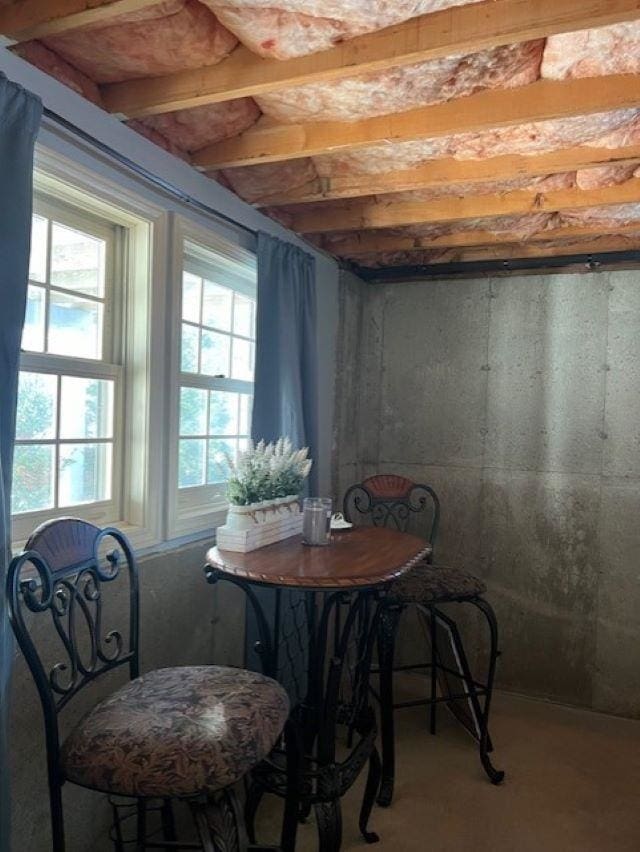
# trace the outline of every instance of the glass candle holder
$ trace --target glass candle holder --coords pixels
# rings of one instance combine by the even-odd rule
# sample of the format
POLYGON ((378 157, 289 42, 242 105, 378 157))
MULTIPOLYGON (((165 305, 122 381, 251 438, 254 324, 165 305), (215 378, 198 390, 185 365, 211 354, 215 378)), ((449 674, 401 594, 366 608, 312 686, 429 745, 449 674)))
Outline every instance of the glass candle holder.
POLYGON ((332 498, 315 498, 303 498, 303 543, 312 546, 324 546, 330 543, 330 530, 332 507, 332 498))

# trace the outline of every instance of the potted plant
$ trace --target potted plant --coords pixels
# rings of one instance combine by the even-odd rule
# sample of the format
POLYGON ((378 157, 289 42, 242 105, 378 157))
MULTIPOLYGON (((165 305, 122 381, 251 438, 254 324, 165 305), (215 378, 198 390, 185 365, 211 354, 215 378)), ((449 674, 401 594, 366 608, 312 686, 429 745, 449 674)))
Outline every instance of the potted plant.
POLYGON ((246 550, 299 533, 301 519, 299 499, 303 485, 311 469, 312 462, 308 457, 308 448, 294 449, 290 440, 282 437, 273 443, 250 442, 246 450, 239 453, 237 459, 232 459, 228 453, 224 454, 224 464, 230 472, 227 487, 229 509, 226 524, 217 531, 218 544, 232 550, 234 545, 243 545, 237 549, 246 550))

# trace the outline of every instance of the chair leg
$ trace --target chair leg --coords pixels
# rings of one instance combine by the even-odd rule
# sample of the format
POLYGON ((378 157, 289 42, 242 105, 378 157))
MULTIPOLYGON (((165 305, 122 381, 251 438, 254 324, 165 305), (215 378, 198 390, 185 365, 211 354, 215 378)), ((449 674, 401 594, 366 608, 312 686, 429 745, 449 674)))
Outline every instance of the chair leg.
POLYGON ((380 784, 382 772, 382 767, 380 757, 375 746, 369 761, 369 769, 363 797, 359 819, 359 828, 364 838, 367 843, 376 843, 379 839, 378 835, 368 829, 368 823, 380 784))
POLYGON ((378 657, 380 676, 380 712, 382 756, 382 778, 377 801, 379 805, 385 807, 391 804, 393 794, 395 770, 393 670, 396 637, 400 616, 402 611, 401 607, 387 607, 383 606, 379 622, 378 637, 378 657))
POLYGON ((430 638, 431 652, 430 687, 430 731, 431 735, 436 735, 437 725, 437 663, 438 659, 437 650, 437 637, 436 624, 433 610, 430 607, 429 612, 430 638))
POLYGON ((163 839, 169 841, 176 841, 177 837, 172 802, 170 799, 164 799, 161 810, 161 818, 163 834, 163 839))
POLYGON ((125 852, 125 846, 122 831, 122 827, 120 819, 119 807, 115 801, 110 797, 110 801, 113 813, 114 845, 114 852, 125 852))
POLYGON ((287 784, 280 846, 283 852, 295 852, 298 824, 300 817, 301 801, 303 758, 302 738, 299 727, 290 718, 285 725, 284 734, 286 757, 287 784))
POLYGON ((255 824, 255 818, 260 804, 264 794, 263 788, 255 783, 251 783, 247 789, 245 803, 245 823, 249 841, 252 845, 256 843, 255 824))
POLYGON ((480 720, 480 742, 479 747, 481 763, 492 784, 500 784, 505 776, 504 771, 498 770, 493 766, 489 757, 489 752, 493 750, 488 728, 492 695, 497 659, 499 655, 498 642, 498 629, 497 620, 493 609, 487 601, 481 598, 471 601, 485 616, 490 631, 490 654, 486 685, 486 691, 483 709, 480 720))
POLYGON ((136 843, 136 848, 142 852, 144 852, 146 837, 146 819, 147 815, 146 804, 146 800, 142 799, 137 799, 137 820, 136 843))
POLYGON ((64 824, 61 786, 53 773, 50 766, 49 777, 49 788, 50 810, 52 834, 52 848, 53 852, 65 852, 65 847, 64 824))

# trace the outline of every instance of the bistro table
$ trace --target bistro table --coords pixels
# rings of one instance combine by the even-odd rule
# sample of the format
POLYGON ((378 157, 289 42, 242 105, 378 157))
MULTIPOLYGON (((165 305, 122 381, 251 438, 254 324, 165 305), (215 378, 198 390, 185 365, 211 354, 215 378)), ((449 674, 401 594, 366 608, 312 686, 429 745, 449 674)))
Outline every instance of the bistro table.
MULTIPOLYGON (((341 845, 341 798, 369 761, 369 771, 358 824, 367 842, 374 842, 379 838, 366 827, 380 781, 380 762, 376 747, 376 721, 370 698, 369 675, 379 616, 378 603, 392 580, 402 575, 428 554, 429 548, 423 538, 385 528, 361 527, 333 534, 329 546, 305 547, 299 535, 245 554, 213 547, 208 553, 205 576, 212 585, 224 579, 242 588, 251 605, 259 638, 255 645, 263 673, 280 681, 288 690, 292 704, 291 720, 301 757, 301 774, 297 788, 296 812, 303 818, 314 808, 321 852, 337 852, 341 845), (270 588, 275 599, 272 617, 266 616, 263 589, 270 588), (338 730, 345 730, 344 744, 339 743, 338 730)), ((253 841, 253 820, 262 794, 267 791, 285 798, 296 785, 287 782, 285 766, 297 765, 277 752, 254 772, 247 800, 247 828, 253 841)))

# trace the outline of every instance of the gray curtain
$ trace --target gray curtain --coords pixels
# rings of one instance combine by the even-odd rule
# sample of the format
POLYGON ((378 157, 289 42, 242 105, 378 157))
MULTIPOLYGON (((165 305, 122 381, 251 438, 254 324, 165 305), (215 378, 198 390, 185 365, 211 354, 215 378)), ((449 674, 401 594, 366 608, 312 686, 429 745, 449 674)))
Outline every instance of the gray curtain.
POLYGON ((13 652, 12 636, 5 605, 5 577, 10 551, 10 500, 18 372, 21 336, 26 302, 31 226, 33 156, 35 139, 39 126, 42 109, 40 100, 0 75, 0 606, 0 851, 7 852, 10 848, 10 815, 8 751, 8 724, 9 690, 13 652))
MULTIPOLYGON (((289 437, 296 447, 309 446, 311 459, 317 461, 317 367, 315 261, 313 257, 290 243, 259 233, 258 238, 258 294, 255 382, 252 430, 254 440, 274 441, 281 436, 289 437)), ((278 678, 287 690, 294 705, 302 698, 306 690, 306 656, 304 596, 297 592, 284 591, 281 603, 280 666, 278 678)), ((260 669, 260 660, 253 649, 258 635, 253 613, 248 606, 245 664, 252 669, 260 669)), ((275 595, 272 590, 256 588, 256 592, 267 617, 273 626, 276 607, 275 595)), ((310 493, 317 493, 317 475, 314 464, 310 478, 310 493)))
MULTIPOLYGON (((316 459, 317 383, 315 259, 296 246, 263 233, 258 233, 258 291, 255 387, 252 426, 252 438, 273 441, 281 436, 289 437, 296 447, 310 446, 309 458, 316 459)), ((313 492, 318 482, 313 468, 309 484, 313 492)))

